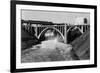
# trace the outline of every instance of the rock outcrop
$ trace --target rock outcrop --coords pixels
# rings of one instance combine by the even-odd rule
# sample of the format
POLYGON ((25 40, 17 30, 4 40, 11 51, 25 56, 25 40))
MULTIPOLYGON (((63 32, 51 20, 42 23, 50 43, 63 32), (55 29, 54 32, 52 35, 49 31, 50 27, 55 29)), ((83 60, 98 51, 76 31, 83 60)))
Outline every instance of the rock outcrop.
POLYGON ((84 33, 82 34, 84 35, 82 35, 78 38, 72 42, 70 43, 73 47, 74 54, 75 53, 78 57, 79 59, 83 60, 90 59, 90 29, 89 29, 84 33))

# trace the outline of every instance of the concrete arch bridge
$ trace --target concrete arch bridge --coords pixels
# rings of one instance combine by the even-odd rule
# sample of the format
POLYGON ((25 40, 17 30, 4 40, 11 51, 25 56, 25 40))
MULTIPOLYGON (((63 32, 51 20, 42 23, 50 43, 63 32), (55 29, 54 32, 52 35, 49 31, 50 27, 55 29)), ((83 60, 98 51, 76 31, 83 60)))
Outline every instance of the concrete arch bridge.
POLYGON ((46 31, 51 29, 55 31, 60 34, 65 43, 68 43, 68 37, 69 37, 71 32, 77 30, 79 31, 77 32, 80 32, 82 34, 87 31, 88 28, 89 30, 90 26, 91 25, 83 25, 85 24, 81 25, 76 25, 62 24, 55 24, 51 22, 47 22, 37 21, 38 22, 34 21, 22 21, 22 26, 23 24, 26 30, 27 30, 32 34, 34 34, 33 31, 35 31, 35 35, 38 39, 40 38, 42 34, 46 32, 46 31))

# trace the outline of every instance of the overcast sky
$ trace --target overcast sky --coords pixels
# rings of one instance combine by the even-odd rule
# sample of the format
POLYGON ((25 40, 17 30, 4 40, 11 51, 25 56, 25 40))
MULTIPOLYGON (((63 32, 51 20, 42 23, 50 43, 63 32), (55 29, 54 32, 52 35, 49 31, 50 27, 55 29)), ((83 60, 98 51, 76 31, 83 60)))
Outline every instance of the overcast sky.
POLYGON ((45 11, 31 10, 22 10, 22 14, 21 18, 24 20, 34 20, 43 21, 47 21, 55 23, 69 23, 74 24, 75 23, 75 19, 79 17, 84 17, 88 19, 89 21, 90 19, 90 14, 88 13, 82 13, 76 12, 78 13, 74 12, 59 12, 49 11, 45 11))

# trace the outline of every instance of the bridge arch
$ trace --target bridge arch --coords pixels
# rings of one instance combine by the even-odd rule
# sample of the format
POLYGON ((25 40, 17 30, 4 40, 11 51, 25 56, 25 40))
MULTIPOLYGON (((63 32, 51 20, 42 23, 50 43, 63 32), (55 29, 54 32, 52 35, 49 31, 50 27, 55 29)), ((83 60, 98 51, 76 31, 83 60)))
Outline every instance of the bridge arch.
POLYGON ((61 36, 63 39, 64 41, 64 36, 63 35, 57 28, 53 27, 48 27, 43 30, 41 32, 38 36, 38 40, 39 39, 42 33, 47 30, 51 28, 52 29, 56 30, 61 36))
POLYGON ((76 26, 74 26, 70 27, 67 31, 67 33, 73 28, 78 28, 81 33, 83 33, 83 32, 80 28, 76 26))

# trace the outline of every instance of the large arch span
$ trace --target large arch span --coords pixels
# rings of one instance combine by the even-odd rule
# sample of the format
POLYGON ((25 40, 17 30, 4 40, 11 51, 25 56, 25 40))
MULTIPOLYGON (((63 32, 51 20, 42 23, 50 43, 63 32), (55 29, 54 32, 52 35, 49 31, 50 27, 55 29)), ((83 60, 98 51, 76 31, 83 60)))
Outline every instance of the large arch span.
POLYGON ((49 29, 50 29, 50 28, 55 30, 60 34, 64 41, 64 36, 57 28, 53 27, 48 27, 43 30, 41 32, 38 36, 38 40, 42 34, 43 33, 49 29))

